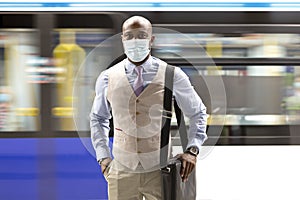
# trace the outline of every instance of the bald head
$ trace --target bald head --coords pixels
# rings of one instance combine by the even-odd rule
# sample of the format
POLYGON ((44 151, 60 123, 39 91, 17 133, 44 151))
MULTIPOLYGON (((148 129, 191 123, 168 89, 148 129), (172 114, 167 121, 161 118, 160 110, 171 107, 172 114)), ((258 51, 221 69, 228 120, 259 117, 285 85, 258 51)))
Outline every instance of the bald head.
POLYGON ((152 33, 152 26, 151 22, 147 19, 141 16, 133 16, 128 19, 123 23, 122 30, 123 32, 129 29, 145 28, 146 29, 150 30, 152 33))
POLYGON ((122 30, 123 33, 122 38, 123 40, 138 39, 151 39, 152 41, 152 26, 151 22, 147 19, 141 16, 133 16, 128 19, 123 23, 122 30))

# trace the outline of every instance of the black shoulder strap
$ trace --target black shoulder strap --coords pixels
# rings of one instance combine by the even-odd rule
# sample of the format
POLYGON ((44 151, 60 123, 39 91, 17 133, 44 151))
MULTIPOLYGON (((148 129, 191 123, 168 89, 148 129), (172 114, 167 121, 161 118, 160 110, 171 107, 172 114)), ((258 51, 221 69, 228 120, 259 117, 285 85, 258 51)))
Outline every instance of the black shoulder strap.
MULTIPOLYGON (((168 65, 167 66, 165 74, 164 101, 163 109, 164 107, 162 118, 161 140, 161 151, 160 160, 161 166, 165 166, 167 164, 170 135, 170 130, 172 114, 172 100, 174 72, 175 67, 168 65)), ((187 133, 184 118, 184 116, 178 105, 176 101, 174 101, 175 115, 176 113, 177 122, 179 129, 180 137, 183 149, 185 150, 185 149, 187 145, 187 133)))
POLYGON ((177 121, 179 132, 181 142, 183 150, 184 151, 185 151, 188 143, 187 131, 185 121, 184 116, 175 99, 174 103, 174 107, 177 121))

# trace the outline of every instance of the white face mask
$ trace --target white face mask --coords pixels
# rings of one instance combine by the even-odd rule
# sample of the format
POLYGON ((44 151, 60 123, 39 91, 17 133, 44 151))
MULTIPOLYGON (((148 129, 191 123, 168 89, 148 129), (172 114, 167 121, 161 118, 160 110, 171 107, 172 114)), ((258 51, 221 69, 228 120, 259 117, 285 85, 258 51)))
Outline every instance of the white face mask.
POLYGON ((150 40, 148 39, 130 39, 132 40, 127 40, 123 41, 124 52, 131 61, 136 62, 140 62, 144 60, 148 55, 150 53, 150 49, 149 46, 150 40))

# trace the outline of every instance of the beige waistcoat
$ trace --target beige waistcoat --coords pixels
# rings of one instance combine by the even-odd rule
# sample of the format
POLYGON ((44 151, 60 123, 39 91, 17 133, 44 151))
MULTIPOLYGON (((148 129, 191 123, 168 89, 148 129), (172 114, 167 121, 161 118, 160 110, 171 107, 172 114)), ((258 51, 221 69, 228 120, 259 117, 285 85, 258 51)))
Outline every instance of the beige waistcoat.
POLYGON ((130 169, 135 170, 140 162, 145 170, 158 166, 160 161, 160 138, 162 122, 163 99, 164 93, 164 84, 166 63, 161 61, 158 71, 153 80, 143 91, 138 97, 135 94, 132 87, 129 82, 125 72, 125 63, 124 61, 109 69, 108 77, 109 77, 107 94, 107 98, 112 108, 113 119, 114 123, 114 135, 113 150, 112 152, 115 160, 130 169))

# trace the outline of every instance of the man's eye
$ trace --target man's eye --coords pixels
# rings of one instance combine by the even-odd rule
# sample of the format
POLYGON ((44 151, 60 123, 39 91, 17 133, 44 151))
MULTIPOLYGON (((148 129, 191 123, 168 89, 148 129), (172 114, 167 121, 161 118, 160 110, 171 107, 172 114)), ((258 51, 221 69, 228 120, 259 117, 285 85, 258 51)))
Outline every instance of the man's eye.
POLYGON ((125 39, 128 40, 132 39, 133 37, 133 35, 131 34, 127 34, 126 36, 125 34, 125 39))
POLYGON ((138 38, 141 39, 145 39, 149 36, 147 35, 148 34, 142 33, 138 35, 138 38))

